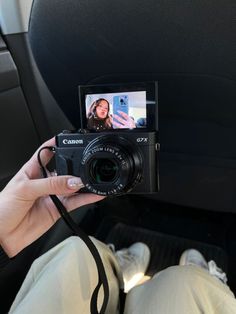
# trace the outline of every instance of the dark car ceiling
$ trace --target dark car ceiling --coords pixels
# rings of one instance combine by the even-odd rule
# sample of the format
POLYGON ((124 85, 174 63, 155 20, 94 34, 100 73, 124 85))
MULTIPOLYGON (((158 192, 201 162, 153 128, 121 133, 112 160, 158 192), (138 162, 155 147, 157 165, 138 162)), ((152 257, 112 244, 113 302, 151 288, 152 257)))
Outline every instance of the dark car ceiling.
POLYGON ((236 127, 236 42, 235 38, 236 28, 236 8, 235 1, 206 0, 192 1, 121 0, 117 1, 76 1, 34 0, 30 22, 29 34, 31 46, 38 66, 49 88, 61 107, 75 127, 79 127, 79 117, 77 87, 81 84, 126 82, 159 80, 159 110, 161 151, 160 158, 160 177, 161 191, 152 198, 193 207, 221 211, 236 211, 235 183, 236 179, 236 147, 235 143, 236 127))

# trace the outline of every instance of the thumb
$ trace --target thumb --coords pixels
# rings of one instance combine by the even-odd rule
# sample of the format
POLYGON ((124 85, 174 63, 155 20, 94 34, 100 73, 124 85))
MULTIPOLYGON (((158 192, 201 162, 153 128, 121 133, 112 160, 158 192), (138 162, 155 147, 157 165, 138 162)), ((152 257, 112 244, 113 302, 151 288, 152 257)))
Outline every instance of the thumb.
POLYGON ((37 198, 46 195, 60 195, 69 194, 77 191, 84 186, 80 178, 79 177, 67 176, 54 176, 56 177, 51 177, 43 179, 39 179, 31 180, 30 179, 29 184, 28 193, 37 198))

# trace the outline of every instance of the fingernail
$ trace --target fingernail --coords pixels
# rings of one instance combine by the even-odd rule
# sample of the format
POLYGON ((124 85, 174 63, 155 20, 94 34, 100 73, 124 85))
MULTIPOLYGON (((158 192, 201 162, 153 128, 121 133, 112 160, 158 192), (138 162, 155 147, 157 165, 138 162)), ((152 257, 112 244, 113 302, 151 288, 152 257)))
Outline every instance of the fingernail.
POLYGON ((81 180, 81 179, 77 177, 72 177, 74 178, 69 178, 67 182, 69 188, 72 189, 78 189, 84 186, 84 185, 81 180))

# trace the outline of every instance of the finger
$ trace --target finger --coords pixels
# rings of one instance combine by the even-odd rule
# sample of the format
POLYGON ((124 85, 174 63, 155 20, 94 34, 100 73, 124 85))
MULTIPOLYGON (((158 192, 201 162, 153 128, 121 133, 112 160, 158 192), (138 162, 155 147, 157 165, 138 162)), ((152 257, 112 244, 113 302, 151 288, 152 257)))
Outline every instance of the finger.
POLYGON ((118 128, 124 128, 124 125, 121 124, 113 120, 112 124, 118 128))
POLYGON ((118 121, 124 125, 128 122, 124 119, 115 114, 114 113, 114 118, 118 121))
POLYGON ((77 194, 64 198, 63 202, 67 210, 71 211, 77 208, 82 206, 100 201, 104 199, 105 197, 90 193, 84 193, 80 194, 77 194))
POLYGON ((135 121, 130 117, 130 122, 129 120, 130 124, 130 127, 131 129, 136 127, 135 121))
POLYGON ((127 114, 122 111, 118 111, 119 114, 126 120, 127 120, 131 117, 127 116, 129 115, 127 114))
POLYGON ((47 195, 67 195, 73 193, 74 193, 84 186, 80 178, 79 177, 65 176, 57 176, 55 177, 51 177, 43 179, 28 180, 23 186, 22 191, 27 199, 36 199, 39 197, 47 195))
POLYGON ((134 119, 125 113, 121 111, 118 111, 120 115, 124 118, 126 122, 124 123, 130 128, 135 128, 135 123, 134 119))

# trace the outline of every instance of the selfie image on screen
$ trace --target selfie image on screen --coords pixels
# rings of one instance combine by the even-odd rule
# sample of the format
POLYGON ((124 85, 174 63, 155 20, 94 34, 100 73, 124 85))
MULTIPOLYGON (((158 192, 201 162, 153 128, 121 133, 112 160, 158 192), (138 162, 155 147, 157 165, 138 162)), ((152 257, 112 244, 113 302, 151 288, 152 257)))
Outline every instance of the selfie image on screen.
POLYGON ((123 129, 146 128, 146 118, 147 113, 146 108, 146 91, 136 91, 134 92, 125 92, 101 94, 92 94, 86 95, 85 101, 86 109, 87 125, 88 129, 92 129, 98 131, 110 129, 123 129))

